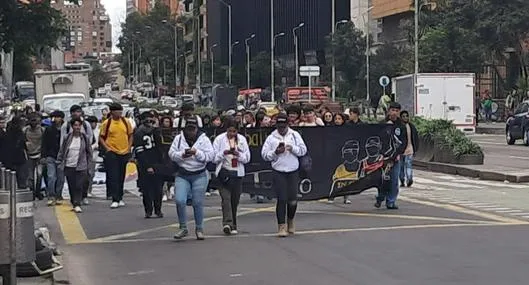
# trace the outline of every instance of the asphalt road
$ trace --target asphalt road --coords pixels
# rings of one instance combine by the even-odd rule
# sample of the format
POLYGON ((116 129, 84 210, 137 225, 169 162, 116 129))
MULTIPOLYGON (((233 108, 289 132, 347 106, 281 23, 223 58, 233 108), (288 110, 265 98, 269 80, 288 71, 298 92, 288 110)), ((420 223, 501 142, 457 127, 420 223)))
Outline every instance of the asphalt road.
POLYGON ((95 198, 80 216, 76 216, 66 206, 54 209, 40 206, 36 217, 50 227, 52 235, 62 246, 66 268, 56 278, 74 285, 215 284, 318 284, 385 284, 392 285, 457 284, 468 285, 527 284, 529 217, 529 185, 491 182, 417 171, 414 187, 403 189, 398 212, 372 208, 375 192, 369 191, 353 197, 353 205, 343 205, 338 197, 333 205, 323 202, 302 202, 296 219, 298 232, 296 236, 283 239, 275 238, 276 227, 273 203, 257 204, 245 197, 241 206, 239 222, 241 232, 239 236, 225 237, 221 232, 219 197, 209 197, 206 201, 206 240, 200 242, 192 238, 177 242, 172 240, 176 221, 175 205, 169 201, 163 205, 166 218, 159 220, 143 220, 141 203, 131 182, 126 186, 130 191, 126 198, 127 206, 117 210, 110 210, 108 201, 95 198))
POLYGON ((471 139, 479 144, 483 148, 485 155, 485 165, 490 165, 494 167, 504 168, 510 170, 527 170, 529 163, 529 148, 523 145, 521 140, 518 140, 515 145, 507 145, 504 135, 477 134, 470 136, 471 139))

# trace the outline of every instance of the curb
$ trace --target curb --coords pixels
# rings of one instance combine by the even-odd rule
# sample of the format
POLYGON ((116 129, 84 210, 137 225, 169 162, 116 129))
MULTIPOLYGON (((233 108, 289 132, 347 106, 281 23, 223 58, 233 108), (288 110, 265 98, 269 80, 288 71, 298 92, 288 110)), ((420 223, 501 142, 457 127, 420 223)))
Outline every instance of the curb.
POLYGON ((502 182, 507 181, 513 183, 524 183, 529 182, 529 174, 525 175, 521 175, 505 174, 504 172, 496 171, 488 171, 472 169, 471 166, 465 166, 448 164, 432 162, 426 162, 417 160, 412 163, 417 169, 448 174, 474 178, 478 178, 481 180, 500 181, 502 182))
POLYGON ((485 134, 500 135, 504 135, 505 133, 505 128, 500 128, 482 127, 476 127, 476 129, 475 133, 478 134, 485 134))

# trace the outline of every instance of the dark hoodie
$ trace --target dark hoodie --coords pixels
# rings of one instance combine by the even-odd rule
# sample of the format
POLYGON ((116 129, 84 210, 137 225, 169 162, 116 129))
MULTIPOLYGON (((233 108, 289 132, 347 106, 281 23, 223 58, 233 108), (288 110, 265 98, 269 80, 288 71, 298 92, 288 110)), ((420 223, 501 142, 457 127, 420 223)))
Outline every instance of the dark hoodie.
POLYGON ((142 124, 135 130, 134 135, 134 151, 136 158, 138 162, 138 168, 140 172, 146 173, 148 168, 155 168, 163 162, 163 158, 160 143, 156 138, 159 135, 155 133, 158 131, 153 127, 142 124))
POLYGON ((27 162, 27 157, 25 149, 25 136, 22 130, 22 125, 23 123, 21 119, 16 117, 9 123, 8 123, 6 135, 6 147, 1 150, 4 154, 5 164, 7 168, 12 169, 18 169, 16 168, 23 165, 27 162))
POLYGON ((391 131, 391 140, 394 148, 396 149, 391 159, 396 159, 403 154, 406 148, 408 143, 407 134, 407 129, 405 125, 399 117, 395 121, 391 121, 388 115, 382 123, 394 125, 391 131))

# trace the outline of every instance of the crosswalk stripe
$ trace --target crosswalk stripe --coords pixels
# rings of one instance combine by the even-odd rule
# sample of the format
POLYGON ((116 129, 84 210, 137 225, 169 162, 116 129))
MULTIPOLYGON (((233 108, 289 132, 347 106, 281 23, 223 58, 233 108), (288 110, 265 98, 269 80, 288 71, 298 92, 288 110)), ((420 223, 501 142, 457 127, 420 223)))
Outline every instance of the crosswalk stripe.
POLYGON ((510 215, 519 216, 525 216, 529 215, 529 213, 525 212, 522 212, 518 213, 513 213, 510 215))
POLYGON ((512 210, 499 210, 496 212, 501 213, 510 213, 508 214, 523 212, 520 210, 510 209, 512 210))
POLYGON ((477 180, 455 179, 457 180, 452 180, 452 182, 459 183, 465 183, 476 184, 480 185, 504 188, 519 189, 525 189, 529 188, 529 186, 527 185, 518 185, 505 183, 501 183, 489 181, 477 180))
POLYGON ((475 188, 480 189, 485 188, 480 186, 469 185, 458 183, 445 182, 441 182, 433 180, 422 178, 416 178, 417 182, 421 183, 422 184, 426 184, 439 185, 457 188, 475 188))

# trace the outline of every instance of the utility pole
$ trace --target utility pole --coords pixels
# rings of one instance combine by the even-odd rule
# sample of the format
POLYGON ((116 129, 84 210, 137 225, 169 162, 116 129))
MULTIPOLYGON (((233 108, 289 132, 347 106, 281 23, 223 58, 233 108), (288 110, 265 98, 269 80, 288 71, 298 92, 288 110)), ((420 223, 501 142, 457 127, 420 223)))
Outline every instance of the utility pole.
POLYGON ((270 25, 271 35, 270 33, 271 39, 271 101, 275 103, 275 93, 274 66, 274 39, 275 41, 274 35, 275 37, 274 30, 274 0, 270 0, 270 25))

